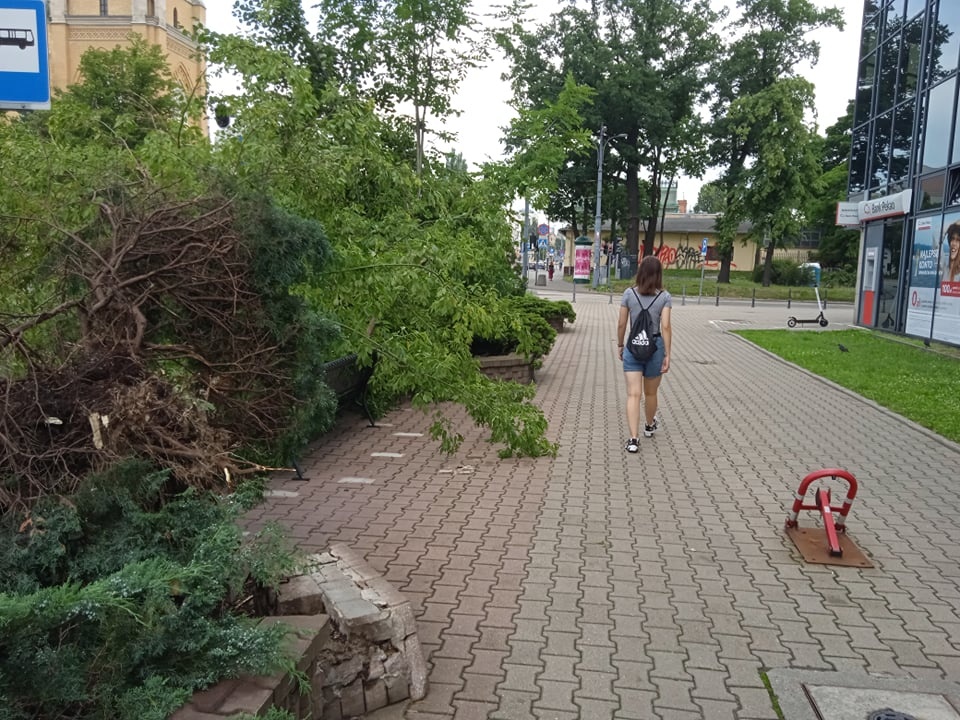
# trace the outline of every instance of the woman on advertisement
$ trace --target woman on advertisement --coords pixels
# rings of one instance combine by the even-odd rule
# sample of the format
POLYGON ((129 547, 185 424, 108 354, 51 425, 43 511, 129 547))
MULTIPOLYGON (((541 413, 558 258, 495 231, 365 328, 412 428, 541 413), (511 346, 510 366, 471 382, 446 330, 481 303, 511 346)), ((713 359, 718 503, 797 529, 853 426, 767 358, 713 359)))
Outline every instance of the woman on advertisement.
MULTIPOLYGON (((953 223, 949 226, 945 235, 942 252, 941 268, 942 266, 941 279, 941 283, 956 283, 960 282, 960 221, 953 223)), ((955 293, 960 295, 960 292, 955 293)))

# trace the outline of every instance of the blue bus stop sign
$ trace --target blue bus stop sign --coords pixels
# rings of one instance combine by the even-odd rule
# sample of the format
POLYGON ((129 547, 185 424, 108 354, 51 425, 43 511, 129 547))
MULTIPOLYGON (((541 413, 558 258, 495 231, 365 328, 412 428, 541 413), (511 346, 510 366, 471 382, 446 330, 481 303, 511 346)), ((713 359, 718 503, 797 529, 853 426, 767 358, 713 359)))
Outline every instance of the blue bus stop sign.
POLYGON ((27 110, 50 109, 50 91, 45 0, 0 0, 0 109, 13 110, 27 110))

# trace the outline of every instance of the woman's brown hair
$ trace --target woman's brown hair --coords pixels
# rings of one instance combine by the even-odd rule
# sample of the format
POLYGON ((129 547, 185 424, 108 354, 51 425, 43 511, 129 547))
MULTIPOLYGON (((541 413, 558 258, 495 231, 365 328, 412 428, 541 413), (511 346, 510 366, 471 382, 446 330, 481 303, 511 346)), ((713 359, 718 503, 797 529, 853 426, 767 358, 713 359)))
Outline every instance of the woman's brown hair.
POLYGON ((656 255, 648 255, 642 259, 639 265, 636 280, 636 284, 639 294, 644 295, 654 295, 662 289, 662 264, 656 255))

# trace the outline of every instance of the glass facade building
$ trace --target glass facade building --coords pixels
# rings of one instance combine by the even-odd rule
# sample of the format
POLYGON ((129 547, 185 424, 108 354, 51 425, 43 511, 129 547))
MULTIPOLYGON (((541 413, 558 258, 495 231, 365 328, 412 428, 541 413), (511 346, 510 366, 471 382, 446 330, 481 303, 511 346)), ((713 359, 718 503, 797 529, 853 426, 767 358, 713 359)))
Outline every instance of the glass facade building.
POLYGON ((857 313, 858 324, 960 345, 960 112, 958 106, 958 66, 960 62, 960 0, 865 0, 863 15, 849 171, 848 200, 857 202, 862 231, 857 313))

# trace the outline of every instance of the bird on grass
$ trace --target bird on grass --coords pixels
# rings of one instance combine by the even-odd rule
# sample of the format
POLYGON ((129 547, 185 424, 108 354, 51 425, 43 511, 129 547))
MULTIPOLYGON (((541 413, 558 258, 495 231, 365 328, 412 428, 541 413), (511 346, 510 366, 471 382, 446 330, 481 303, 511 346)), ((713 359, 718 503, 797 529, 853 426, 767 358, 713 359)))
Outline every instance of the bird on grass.
POLYGON ((841 352, 849 352, 849 349, 844 345, 842 343, 838 343, 838 347, 841 352))

